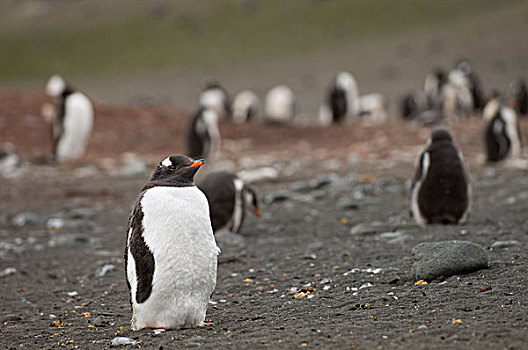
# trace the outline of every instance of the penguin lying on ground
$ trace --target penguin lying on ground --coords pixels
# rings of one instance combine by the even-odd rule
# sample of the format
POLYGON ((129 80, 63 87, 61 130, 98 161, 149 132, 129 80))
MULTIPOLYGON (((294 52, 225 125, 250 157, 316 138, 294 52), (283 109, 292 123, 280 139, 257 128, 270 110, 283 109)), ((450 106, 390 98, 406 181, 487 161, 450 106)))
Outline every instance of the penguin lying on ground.
POLYGON ((468 175, 465 168, 463 157, 448 130, 442 127, 437 127, 432 132, 426 148, 421 154, 412 187, 411 204, 411 214, 417 222, 424 225, 437 223, 448 224, 454 224, 463 222, 467 219, 470 207, 471 195, 471 190, 468 175))
POLYGON ((80 158, 84 153, 94 122, 94 110, 91 102, 83 93, 79 92, 68 86, 62 77, 55 75, 49 79, 46 88, 46 93, 51 96, 57 97, 58 101, 57 113, 52 125, 52 155, 55 161, 61 162, 67 160, 80 158))
POLYGON ((207 108, 201 107, 198 112, 189 118, 189 120, 186 132, 186 153, 189 157, 196 158, 202 158, 215 157, 219 152, 221 139, 218 124, 218 115, 214 110, 207 108))
POLYGON ((203 180, 198 183, 198 188, 204 192, 209 202, 212 227, 214 232, 222 228, 226 228, 233 232, 238 233, 241 228, 245 218, 245 209, 251 207, 258 218, 260 215, 257 196, 254 190, 250 187, 244 184, 244 182, 235 175, 227 172, 214 172, 207 175, 203 180))
POLYGON ((506 105, 502 102, 498 92, 495 92, 493 97, 487 104, 483 111, 484 129, 484 138, 487 161, 494 162, 500 161, 506 158, 515 158, 520 156, 522 149, 520 133, 517 116, 514 110, 506 105))
POLYGON ((216 279, 218 248, 215 241, 209 216, 209 209, 206 197, 193 183, 194 174, 204 162, 181 155, 177 155, 166 158, 158 165, 149 182, 145 184, 137 199, 129 220, 125 256, 125 271, 130 294, 133 314, 131 322, 132 329, 155 328, 168 329, 199 326, 203 324, 209 299, 215 287, 216 279))

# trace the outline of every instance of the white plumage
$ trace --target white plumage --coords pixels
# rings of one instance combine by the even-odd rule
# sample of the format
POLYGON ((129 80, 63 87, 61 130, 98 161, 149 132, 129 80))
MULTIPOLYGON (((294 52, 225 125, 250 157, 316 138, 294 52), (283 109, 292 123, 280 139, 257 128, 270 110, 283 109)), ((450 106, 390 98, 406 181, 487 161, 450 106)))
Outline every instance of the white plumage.
POLYGON ((257 95, 253 92, 249 90, 244 90, 237 94, 233 102, 232 109, 232 115, 233 121, 237 124, 241 124, 247 121, 251 118, 260 118, 260 101, 257 95))
POLYGON ((84 153, 93 127, 94 113, 92 105, 89 99, 83 94, 78 91, 66 97, 65 106, 65 112, 63 124, 63 133, 57 144, 56 156, 58 161, 63 161, 69 159, 75 159, 81 157, 84 153))
POLYGON ((289 122, 293 119, 295 111, 295 99, 293 91, 287 86, 281 85, 271 88, 266 95, 265 104, 265 119, 270 122, 283 123, 289 122))
POLYGON ((127 275, 131 288, 133 314, 132 327, 135 331, 144 328, 169 328, 192 327, 203 324, 209 299, 216 285, 217 258, 219 251, 214 238, 209 217, 209 206, 205 196, 196 186, 184 187, 157 186, 146 190, 140 202, 143 213, 143 238, 154 257, 155 267, 152 283, 152 293, 143 303, 137 303, 136 298, 137 284, 134 258, 130 250, 131 229, 128 235, 128 247, 127 275))

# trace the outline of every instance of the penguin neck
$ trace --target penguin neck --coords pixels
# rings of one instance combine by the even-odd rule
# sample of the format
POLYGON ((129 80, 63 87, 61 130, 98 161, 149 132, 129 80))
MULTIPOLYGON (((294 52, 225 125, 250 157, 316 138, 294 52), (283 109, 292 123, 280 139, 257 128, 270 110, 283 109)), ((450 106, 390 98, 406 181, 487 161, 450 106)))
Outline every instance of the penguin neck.
POLYGON ((151 180, 145 184, 142 190, 143 191, 145 191, 151 188, 160 186, 169 187, 190 187, 195 186, 193 180, 183 179, 179 176, 173 176, 175 177, 170 177, 159 179, 151 180))

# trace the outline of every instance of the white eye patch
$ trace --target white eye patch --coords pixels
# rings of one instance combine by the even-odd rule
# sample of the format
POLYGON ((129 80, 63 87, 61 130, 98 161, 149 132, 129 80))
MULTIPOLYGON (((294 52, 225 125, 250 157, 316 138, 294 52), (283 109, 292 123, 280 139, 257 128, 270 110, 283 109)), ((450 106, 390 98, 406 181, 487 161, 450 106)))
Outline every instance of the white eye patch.
POLYGON ((161 164, 166 167, 168 167, 172 166, 172 163, 169 156, 168 158, 167 156, 166 160, 165 158, 161 164))

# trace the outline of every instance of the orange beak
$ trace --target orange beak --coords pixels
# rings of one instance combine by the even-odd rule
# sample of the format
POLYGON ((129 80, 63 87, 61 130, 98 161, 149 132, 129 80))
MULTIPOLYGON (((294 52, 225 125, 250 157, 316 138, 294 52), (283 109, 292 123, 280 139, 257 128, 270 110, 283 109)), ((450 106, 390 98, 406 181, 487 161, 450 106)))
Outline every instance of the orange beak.
POLYGON ((260 210, 257 208, 255 208, 254 211, 255 216, 260 217, 261 215, 260 210))
POLYGON ((201 160, 197 160, 190 164, 189 167, 199 167, 203 165, 204 163, 203 159, 199 159, 201 160))

